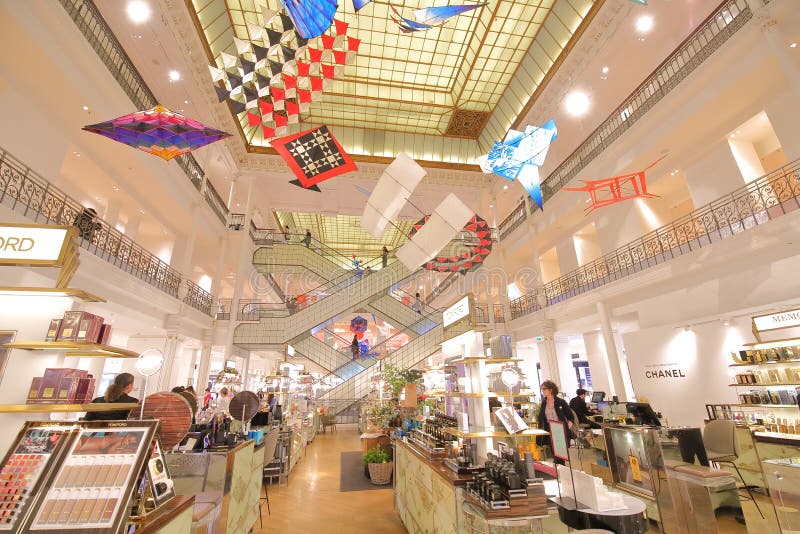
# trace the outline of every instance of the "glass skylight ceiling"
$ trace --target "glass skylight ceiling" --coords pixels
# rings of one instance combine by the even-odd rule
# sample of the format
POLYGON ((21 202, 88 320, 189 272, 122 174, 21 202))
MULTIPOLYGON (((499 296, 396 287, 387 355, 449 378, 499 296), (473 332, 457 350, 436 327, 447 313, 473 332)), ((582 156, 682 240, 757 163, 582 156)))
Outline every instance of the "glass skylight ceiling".
MULTIPOLYGON (((300 124, 289 125, 288 133, 327 123, 348 152, 355 155, 392 156, 403 149, 417 158, 473 164, 481 149, 476 141, 481 133, 479 127, 456 138, 442 139, 456 110, 490 114, 501 108, 502 123, 508 128, 536 88, 536 83, 501 99, 529 50, 539 72, 547 72, 589 11, 591 0, 495 0, 480 8, 448 20, 441 26, 422 32, 403 34, 391 19, 391 5, 405 17, 413 19, 413 9, 447 4, 439 0, 401 0, 394 2, 374 1, 355 14, 351 0, 342 0, 336 17, 350 23, 348 33, 362 41, 355 63, 347 66, 321 99, 313 102, 309 113, 302 116, 300 124), (385 133, 376 140, 373 133, 385 133)), ((263 26, 262 6, 279 11, 279 0, 191 0, 207 43, 210 63, 222 52, 237 55, 232 36, 251 41, 246 22, 263 26)), ((269 146, 260 129, 249 127, 246 114, 241 114, 240 123, 251 150, 269 146)))

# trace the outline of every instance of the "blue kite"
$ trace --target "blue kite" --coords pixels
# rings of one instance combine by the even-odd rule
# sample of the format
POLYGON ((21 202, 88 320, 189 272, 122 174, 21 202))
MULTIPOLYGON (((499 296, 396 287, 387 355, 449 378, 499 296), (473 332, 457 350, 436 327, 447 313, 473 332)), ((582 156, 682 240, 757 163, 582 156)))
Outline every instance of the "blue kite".
POLYGON ((543 163, 550 145, 557 135, 556 123, 552 119, 540 127, 530 125, 526 127, 525 131, 510 130, 502 142, 495 142, 491 151, 488 155, 479 158, 480 166, 485 173, 493 173, 512 181, 517 180, 525 189, 540 209, 544 206, 540 183, 539 168, 543 163))
POLYGON ((282 3, 297 32, 305 39, 309 39, 317 37, 321 35, 330 27, 333 22, 337 7, 337 0, 281 0, 282 3))
POLYGON ((396 17, 393 17, 393 21, 398 25, 402 32, 407 33, 427 30, 442 24, 446 21, 451 18, 487 5, 484 3, 480 4, 458 5, 434 7, 419 9, 413 11, 415 20, 405 18, 393 7, 391 8, 396 17))

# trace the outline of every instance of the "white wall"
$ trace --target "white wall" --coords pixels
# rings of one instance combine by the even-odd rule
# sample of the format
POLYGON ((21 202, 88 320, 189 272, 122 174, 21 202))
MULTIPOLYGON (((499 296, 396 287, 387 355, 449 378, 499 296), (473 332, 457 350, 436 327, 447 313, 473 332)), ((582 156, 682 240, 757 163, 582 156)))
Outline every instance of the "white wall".
POLYGON ((729 387, 733 373, 728 366, 732 361, 730 355, 731 351, 739 348, 743 341, 752 341, 747 319, 741 319, 729 327, 719 321, 698 325, 687 331, 681 326, 664 326, 651 328, 622 335, 627 351, 633 387, 638 400, 650 402, 654 409, 661 412, 669 425, 702 425, 706 416, 705 403, 737 403, 736 388, 729 387), (677 370, 679 376, 667 377, 647 376, 659 371, 670 371, 675 375, 677 370))

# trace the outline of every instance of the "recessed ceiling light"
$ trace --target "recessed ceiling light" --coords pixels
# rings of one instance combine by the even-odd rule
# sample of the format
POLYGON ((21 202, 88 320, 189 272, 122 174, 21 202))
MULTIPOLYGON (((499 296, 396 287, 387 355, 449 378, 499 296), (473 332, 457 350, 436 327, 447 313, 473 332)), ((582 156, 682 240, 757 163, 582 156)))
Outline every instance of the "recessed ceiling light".
POLYGON ((652 29, 654 25, 654 18, 650 15, 643 15, 636 19, 635 26, 638 33, 644 34, 649 33, 652 29))
POLYGON ((86 105, 85 105, 81 108, 85 111, 88 111, 89 109, 90 108, 86 105))
POLYGON ((494 208, 494 204, 490 204, 489 206, 490 208, 494 208))
POLYGON ((118 191, 119 190, 119 186, 115 185, 113 185, 112 188, 114 191, 118 191))
POLYGON ((418 288, 420 290, 422 290, 424 286, 423 285, 419 285, 418 288))
POLYGON ((503 188, 504 190, 508 190, 508 185, 504 185, 503 188))
POLYGON ((140 0, 132 0, 127 3, 126 12, 129 19, 136 24, 141 24, 147 22, 151 15, 151 9, 147 2, 140 0))
POLYGON ((601 71, 603 74, 607 74, 609 71, 609 67, 607 66, 603 66, 601 70, 601 71))
POLYGON ((189 103, 189 101, 188 100, 184 100, 184 103, 185 105, 189 103))
POLYGON ((139 209, 139 211, 142 215, 143 214, 146 212, 142 209, 139 209))
POLYGON ((584 115, 589 110, 589 99, 587 95, 580 91, 574 91, 567 95, 564 101, 567 113, 576 117, 584 115))
POLYGON ((175 70, 170 70, 168 74, 169 79, 171 82, 175 82, 180 81, 181 77, 181 75, 179 71, 175 70))
POLYGON ((797 48, 798 44, 795 42, 794 42, 789 45, 790 48, 797 48))

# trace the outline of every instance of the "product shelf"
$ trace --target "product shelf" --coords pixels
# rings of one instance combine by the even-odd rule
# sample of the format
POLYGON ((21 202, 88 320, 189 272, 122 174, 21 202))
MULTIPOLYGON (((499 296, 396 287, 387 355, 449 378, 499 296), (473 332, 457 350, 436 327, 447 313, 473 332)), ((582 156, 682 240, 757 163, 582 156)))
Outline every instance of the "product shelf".
POLYGON ((15 342, 4 344, 3 348, 12 348, 26 350, 64 350, 68 351, 66 356, 75 357, 105 357, 128 358, 137 358, 140 353, 126 349, 90 342, 66 341, 51 341, 29 342, 25 341, 23 342, 15 342))
POLYGON ((729 364, 728 368, 729 367, 751 367, 772 365, 789 364, 800 364, 800 359, 788 359, 784 360, 775 360, 764 362, 757 362, 739 363, 729 364))
POLYGON ((463 358, 454 360, 450 360, 446 362, 447 365, 460 364, 469 364, 476 363, 482 361, 488 363, 499 363, 520 362, 524 359, 514 358, 509 358, 503 359, 499 358, 477 357, 467 357, 463 358))
POLYGON ((729 387, 762 387, 785 386, 800 386, 800 382, 775 382, 773 383, 767 383, 745 384, 729 384, 729 387))
POLYGON ((536 428, 529 428, 515 434, 511 434, 507 432, 491 430, 483 431, 478 430, 474 431, 465 432, 455 428, 443 428, 442 430, 447 433, 456 437, 465 438, 489 438, 500 437, 498 438, 525 436, 545 436, 550 434, 543 430, 536 428))
POLYGON ((487 398, 491 397, 506 398, 528 398, 536 394, 532 392, 526 393, 507 393, 497 392, 475 393, 448 392, 443 394, 446 397, 451 397, 456 398, 460 397, 475 398, 487 398))
POLYGON ((0 413, 42 413, 65 412, 104 412, 109 411, 132 410, 138 407, 138 403, 100 403, 78 404, 64 404, 50 403, 48 404, 0 404, 0 413))
POLYGON ((781 408, 800 409, 797 405, 791 404, 732 404, 729 406, 742 407, 765 408, 781 408))

